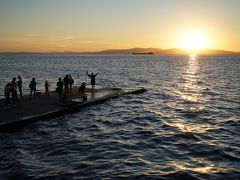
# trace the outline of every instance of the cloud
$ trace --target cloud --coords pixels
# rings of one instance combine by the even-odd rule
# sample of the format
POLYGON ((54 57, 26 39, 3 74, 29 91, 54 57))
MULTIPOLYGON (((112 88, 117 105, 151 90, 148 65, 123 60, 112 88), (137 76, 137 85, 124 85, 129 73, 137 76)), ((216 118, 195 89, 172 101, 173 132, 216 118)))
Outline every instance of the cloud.
POLYGON ((85 40, 87 41, 79 41, 79 43, 88 44, 92 44, 97 42, 93 41, 89 41, 85 40))
POLYGON ((50 40, 54 41, 58 41, 63 42, 69 41, 73 39, 73 36, 69 35, 67 36, 52 36, 51 35, 50 40))

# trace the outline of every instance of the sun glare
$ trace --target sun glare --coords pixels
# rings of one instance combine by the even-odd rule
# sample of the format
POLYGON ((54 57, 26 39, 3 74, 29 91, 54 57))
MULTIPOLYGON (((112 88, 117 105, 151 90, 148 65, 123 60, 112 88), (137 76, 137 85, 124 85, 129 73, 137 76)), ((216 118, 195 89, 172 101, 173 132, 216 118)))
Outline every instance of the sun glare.
POLYGON ((181 48, 188 50, 200 50, 206 48, 207 44, 207 42, 206 38, 203 36, 204 35, 198 32, 187 32, 189 33, 185 33, 182 37, 181 42, 181 48))

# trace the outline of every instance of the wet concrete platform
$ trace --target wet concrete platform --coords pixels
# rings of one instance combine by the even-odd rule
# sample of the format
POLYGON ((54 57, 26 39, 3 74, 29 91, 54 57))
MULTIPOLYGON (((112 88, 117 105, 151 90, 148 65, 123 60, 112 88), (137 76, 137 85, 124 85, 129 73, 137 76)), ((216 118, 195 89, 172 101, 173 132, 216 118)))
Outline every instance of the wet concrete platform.
POLYGON ((22 125, 30 123, 39 120, 47 120, 68 114, 78 112, 82 108, 93 105, 97 104, 102 103, 110 99, 118 97, 122 95, 129 94, 142 93, 146 91, 144 88, 116 88, 98 87, 94 90, 87 88, 85 94, 79 94, 78 88, 74 87, 71 93, 66 93, 66 98, 64 103, 60 103, 60 101, 56 92, 52 91, 49 96, 45 96, 44 92, 40 92, 40 95, 30 99, 29 96, 24 96, 20 100, 18 104, 12 105, 10 100, 10 106, 7 108, 4 107, 4 99, 0 99, 0 130, 15 128, 21 127, 22 125))

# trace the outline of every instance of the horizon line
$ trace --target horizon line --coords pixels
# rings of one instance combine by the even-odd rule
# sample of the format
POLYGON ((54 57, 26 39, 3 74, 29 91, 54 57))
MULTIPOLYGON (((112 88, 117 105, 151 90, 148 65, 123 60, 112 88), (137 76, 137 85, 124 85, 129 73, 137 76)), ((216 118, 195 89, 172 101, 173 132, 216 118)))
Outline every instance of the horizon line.
MULTIPOLYGON (((123 51, 130 51, 135 49, 150 50, 152 49, 160 51, 168 51, 170 50, 181 51, 183 52, 179 52, 173 53, 175 52, 167 53, 164 54, 168 54, 190 54, 210 54, 208 55, 215 54, 221 54, 220 52, 216 52, 214 53, 214 51, 223 51, 222 53, 227 54, 240 54, 240 50, 238 51, 229 50, 219 49, 206 48, 197 50, 191 50, 180 48, 165 48, 167 49, 162 48, 148 47, 149 48, 138 47, 135 47, 131 48, 115 48, 107 49, 92 51, 49 51, 0 51, 0 54, 29 54, 55 54, 53 53, 60 54, 65 54, 63 53, 70 54, 113 54, 130 54, 135 52, 120 52, 123 51), (119 52, 109 52, 111 51, 121 51, 119 52), (204 51, 213 51, 213 52, 206 52, 204 53, 204 51)), ((163 54, 165 53, 157 52, 152 52, 155 54, 163 54)))

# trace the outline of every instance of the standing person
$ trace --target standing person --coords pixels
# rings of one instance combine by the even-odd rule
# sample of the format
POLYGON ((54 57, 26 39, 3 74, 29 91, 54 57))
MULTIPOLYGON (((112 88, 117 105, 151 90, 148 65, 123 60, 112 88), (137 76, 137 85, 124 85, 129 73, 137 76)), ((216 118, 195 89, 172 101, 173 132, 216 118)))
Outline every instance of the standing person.
POLYGON ((12 81, 10 87, 11 85, 10 90, 11 88, 12 98, 12 103, 15 104, 15 102, 18 102, 17 87, 16 77, 14 77, 12 81))
POLYGON ((65 91, 68 91, 69 89, 69 85, 68 87, 69 82, 69 78, 68 75, 66 75, 63 80, 64 81, 64 85, 65 91))
POLYGON ((36 83, 35 78, 32 78, 32 80, 29 85, 30 89, 30 99, 32 97, 32 93, 33 93, 33 97, 37 96, 36 95, 36 83))
POLYGON ((70 91, 71 94, 72 90, 72 85, 74 84, 74 80, 69 73, 69 81, 70 91))
POLYGON ((62 95, 64 83, 60 77, 59 80, 57 83, 57 87, 58 97, 60 98, 62 95))
POLYGON ((5 100, 5 106, 6 108, 9 104, 11 91, 11 84, 10 83, 6 83, 8 84, 6 85, 4 90, 5 100))
POLYGON ((50 85, 46 79, 44 86, 45 86, 45 95, 49 96, 49 93, 50 85))
POLYGON ((88 72, 85 74, 88 75, 89 78, 90 76, 91 80, 92 89, 96 88, 95 87, 96 81, 95 83, 95 78, 99 73, 99 72, 96 74, 90 73, 92 74, 88 74, 88 72))
POLYGON ((19 75, 18 78, 18 82, 17 80, 18 89, 20 94, 20 98, 22 98, 22 79, 19 75))

